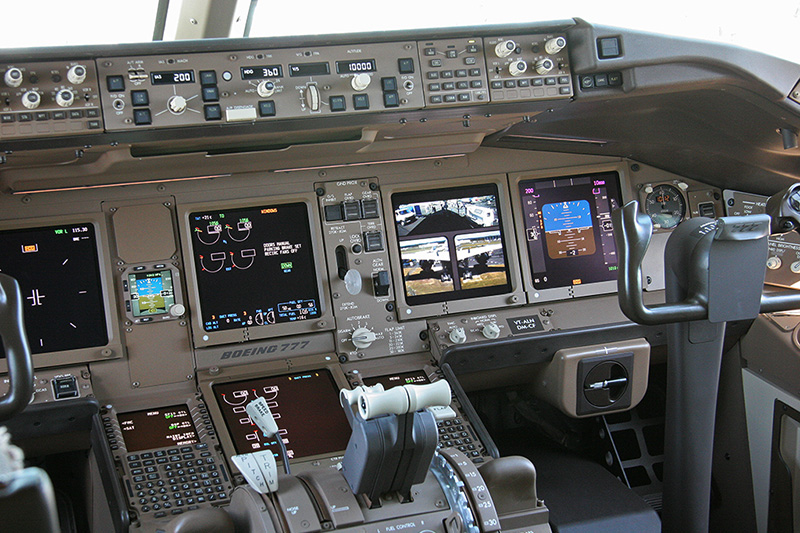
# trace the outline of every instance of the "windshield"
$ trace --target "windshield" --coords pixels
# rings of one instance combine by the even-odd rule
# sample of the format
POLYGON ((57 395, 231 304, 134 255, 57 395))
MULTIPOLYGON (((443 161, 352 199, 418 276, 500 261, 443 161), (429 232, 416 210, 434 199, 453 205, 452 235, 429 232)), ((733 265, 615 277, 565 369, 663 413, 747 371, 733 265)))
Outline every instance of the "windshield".
MULTIPOLYGON (((457 3, 408 0, 402 4, 371 3, 360 0, 340 0, 334 5, 317 1, 308 3, 301 12, 295 2, 273 2, 259 0, 253 12, 249 36, 256 37, 361 32, 560 20, 578 17, 592 23, 726 43, 756 50, 800 63, 800 50, 793 41, 800 30, 800 3, 796 0, 776 0, 758 4, 758 9, 731 8, 729 3, 674 0, 668 4, 644 4, 639 0, 623 0, 610 3, 585 0, 575 0, 567 4, 532 3, 528 0, 505 0, 500 10, 492 0, 461 0, 457 3)), ((34 2, 9 2, 3 6, 3 20, 20 22, 7 25, 0 34, 0 46, 7 48, 43 46, 143 42, 152 40, 159 0, 136 0, 126 7, 123 2, 103 0, 82 0, 80 9, 63 9, 61 0, 34 0, 34 2), (31 20, 32 5, 36 16, 35 27, 21 22, 31 20)), ((178 22, 181 0, 171 0, 164 38, 169 38, 178 22)), ((246 16, 249 2, 239 0, 245 8, 236 10, 246 16)), ((240 32, 245 24, 234 25, 240 32)))

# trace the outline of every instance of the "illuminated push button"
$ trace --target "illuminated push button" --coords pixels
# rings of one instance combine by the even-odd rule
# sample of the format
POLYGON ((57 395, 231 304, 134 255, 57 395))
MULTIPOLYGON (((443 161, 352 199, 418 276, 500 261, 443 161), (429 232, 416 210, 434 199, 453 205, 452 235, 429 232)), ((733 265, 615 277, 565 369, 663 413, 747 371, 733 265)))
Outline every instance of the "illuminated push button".
POLYGON ((398 86, 397 85, 397 79, 394 77, 385 77, 381 79, 382 90, 385 92, 388 91, 397 91, 398 86))
POLYGON ((261 101, 258 103, 259 111, 259 115, 262 117, 271 117, 276 115, 276 107, 274 101, 268 100, 270 101, 261 101))
POLYGON ((365 232, 363 235, 365 250, 367 252, 381 251, 384 249, 383 246, 382 235, 380 231, 374 231, 370 232, 365 232))
POLYGON ((64 377, 59 377, 52 380, 54 396, 56 400, 75 397, 79 396, 77 382, 74 376, 66 376, 64 377))
POLYGON ((213 86, 217 84, 217 80, 216 73, 213 69, 208 71, 200 71, 199 75, 200 79, 201 86, 213 86))
POLYGON ((221 120, 222 116, 221 107, 217 104, 208 105, 204 106, 204 112, 205 120, 209 121, 216 120, 221 120))
POLYGON ((135 109, 133 113, 133 119, 135 125, 148 125, 152 123, 151 113, 149 109, 135 109))
POLYGON ((106 81, 109 92, 115 92, 113 93, 121 92, 125 90, 125 84, 123 76, 107 76, 106 81))
POLYGON ((334 205, 329 205, 324 207, 325 220, 328 222, 338 221, 342 220, 342 208, 341 204, 336 204, 334 205))
POLYGON ((391 91, 389 92, 385 92, 383 96, 384 98, 384 105, 386 108, 399 107, 399 94, 395 91, 391 91))
POLYGON ((369 219, 378 218, 379 214, 378 201, 375 199, 370 199, 366 200, 362 200, 363 219, 369 219))
POLYGON ((354 109, 359 110, 364 110, 369 109, 370 105, 369 104, 369 98, 367 94, 353 94, 353 103, 354 109))
POLYGON ((133 106, 149 106, 149 95, 147 90, 132 90, 131 93, 131 102, 133 106))
POLYGON ((361 215, 359 202, 355 201, 349 202, 342 202, 343 214, 343 220, 348 221, 357 220, 361 218, 361 215))
POLYGON ((329 99, 329 104, 331 112, 337 112, 346 111, 346 101, 344 96, 331 96, 329 99))
POLYGON ((215 86, 210 87, 202 87, 202 98, 204 102, 214 102, 219 101, 219 89, 215 86))
POLYGON ((401 74, 407 74, 416 72, 415 71, 413 58, 399 58, 398 61, 398 69, 401 74))

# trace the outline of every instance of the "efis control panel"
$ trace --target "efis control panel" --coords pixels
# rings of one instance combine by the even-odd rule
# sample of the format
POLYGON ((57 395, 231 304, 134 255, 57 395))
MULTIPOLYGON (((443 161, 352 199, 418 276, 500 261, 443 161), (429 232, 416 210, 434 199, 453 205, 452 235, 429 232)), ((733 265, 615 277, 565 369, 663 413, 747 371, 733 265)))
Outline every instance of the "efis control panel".
POLYGON ((0 138, 15 137, 30 137, 89 133, 94 130, 102 131, 102 118, 100 112, 100 100, 94 61, 51 61, 46 62, 19 64, 0 64, 3 78, 0 84, 0 138))

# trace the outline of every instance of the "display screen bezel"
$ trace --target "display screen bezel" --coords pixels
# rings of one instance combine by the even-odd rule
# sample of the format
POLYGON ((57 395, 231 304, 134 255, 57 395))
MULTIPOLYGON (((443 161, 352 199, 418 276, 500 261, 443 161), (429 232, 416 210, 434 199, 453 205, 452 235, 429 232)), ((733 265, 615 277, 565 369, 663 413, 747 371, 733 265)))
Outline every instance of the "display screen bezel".
POLYGON ((477 308, 489 309, 511 305, 520 305, 524 303, 524 296, 517 259, 517 243, 513 236, 514 230, 506 175, 486 175, 446 180, 419 182, 412 186, 400 184, 386 184, 381 187, 386 222, 387 242, 391 243, 389 250, 394 267, 393 272, 393 280, 397 302, 399 321, 471 311, 477 308), (395 222, 393 195, 418 194, 427 191, 465 188, 465 190, 477 186, 495 185, 497 189, 497 204, 500 220, 499 227, 502 235, 508 275, 509 289, 498 294, 483 295, 466 291, 462 297, 457 299, 446 298, 432 302, 422 302, 407 298, 404 283, 398 233, 395 222))
MULTIPOLYGON (((123 354, 120 337, 118 309, 115 303, 112 279, 113 275, 111 268, 107 244, 109 240, 107 227, 102 213, 87 213, 54 217, 37 218, 35 222, 10 220, 0 222, 0 231, 23 230, 75 224, 91 224, 94 230, 101 292, 104 300, 104 320, 108 340, 105 344, 98 346, 60 351, 46 352, 32 355, 34 368, 42 368, 120 358, 123 354)), ((3 357, 0 361, 0 373, 8 371, 7 361, 3 357)))
POLYGON ((578 298, 586 296, 607 294, 617 292, 617 282, 615 278, 605 281, 592 282, 553 288, 537 288, 533 281, 533 274, 523 219, 522 199, 520 192, 520 183, 529 180, 556 180, 584 176, 589 176, 613 172, 617 174, 622 206, 628 199, 628 185, 627 167, 622 164, 601 164, 559 169, 557 173, 550 171, 534 171, 509 174, 509 185, 511 190, 515 192, 512 197, 512 204, 515 219, 519 221, 516 236, 519 249, 520 265, 528 301, 533 303, 578 298))
POLYGON ((236 209, 265 207, 296 203, 303 203, 306 209, 310 230, 309 242, 312 248, 312 257, 318 257, 322 255, 323 246, 319 232, 313 230, 320 225, 317 212, 310 207, 316 203, 316 198, 309 195, 298 195, 294 196, 277 196, 254 199, 208 202, 182 205, 178 214, 182 223, 182 251, 188 262, 185 274, 187 282, 187 300, 196 311, 191 314, 193 343, 197 347, 211 346, 295 334, 326 331, 334 328, 334 323, 327 299, 329 290, 327 279, 322 276, 325 272, 318 264, 313 265, 319 301, 320 315, 312 319, 290 322, 275 323, 264 327, 241 328, 209 331, 205 330, 201 311, 202 307, 194 264, 194 252, 192 236, 193 223, 191 219, 191 213, 211 211, 223 211, 236 209))
MULTIPOLYGON (((351 388, 333 354, 297 357, 293 359, 293 366, 289 370, 284 361, 270 361, 242 366, 236 366, 228 368, 223 376, 206 371, 199 371, 198 376, 199 386, 214 424, 219 429, 218 436, 228 461, 229 466, 234 473, 239 472, 236 466, 229 458, 237 454, 233 441, 228 433, 225 419, 217 404, 213 387, 220 384, 231 383, 266 377, 293 374, 310 371, 318 371, 324 369, 330 372, 334 383, 338 390, 351 388)), ((292 461, 292 463, 299 462, 329 461, 333 467, 338 462, 344 452, 344 448, 333 453, 306 457, 292 461)))

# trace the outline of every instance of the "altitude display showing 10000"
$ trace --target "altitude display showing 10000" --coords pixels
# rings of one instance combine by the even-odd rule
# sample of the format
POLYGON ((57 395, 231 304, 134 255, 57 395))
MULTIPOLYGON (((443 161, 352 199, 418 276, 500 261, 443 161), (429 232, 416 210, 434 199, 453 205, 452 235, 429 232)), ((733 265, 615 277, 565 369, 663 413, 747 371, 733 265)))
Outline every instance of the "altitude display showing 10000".
POLYGON ((309 319, 320 316, 318 291, 312 253, 307 207, 303 202, 273 206, 244 208, 221 211, 190 213, 195 271, 201 305, 202 325, 207 332, 268 325, 309 319))

